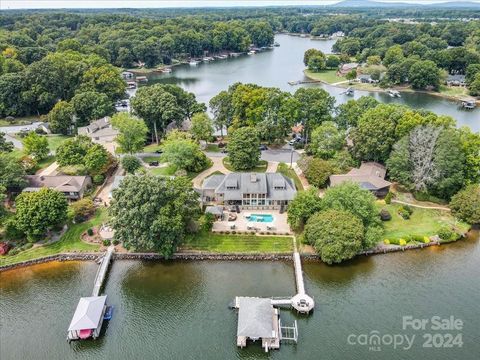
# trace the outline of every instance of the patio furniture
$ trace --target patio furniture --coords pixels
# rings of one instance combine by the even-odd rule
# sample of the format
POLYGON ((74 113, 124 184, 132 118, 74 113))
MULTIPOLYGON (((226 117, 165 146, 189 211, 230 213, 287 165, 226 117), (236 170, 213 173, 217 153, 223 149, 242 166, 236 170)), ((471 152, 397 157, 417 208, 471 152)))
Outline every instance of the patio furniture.
POLYGON ((236 225, 234 224, 233 223, 230 227, 231 230, 235 230, 236 229, 236 225))
POLYGON ((267 225, 266 228, 268 231, 272 231, 276 229, 274 228, 276 227, 267 225))

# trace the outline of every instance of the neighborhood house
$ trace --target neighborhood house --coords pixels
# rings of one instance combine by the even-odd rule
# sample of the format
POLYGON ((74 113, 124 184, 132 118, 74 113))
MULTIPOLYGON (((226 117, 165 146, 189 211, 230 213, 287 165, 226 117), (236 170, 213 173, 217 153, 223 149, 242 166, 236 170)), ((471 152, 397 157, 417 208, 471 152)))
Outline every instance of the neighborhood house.
POLYGON ((362 188, 370 191, 378 197, 384 197, 389 191, 391 183, 385 180, 386 168, 381 164, 374 162, 367 162, 361 164, 360 168, 350 170, 347 174, 339 175, 330 175, 330 186, 335 186, 347 182, 353 182, 358 184, 362 188))
POLYGON ((233 205, 238 206, 244 209, 285 209, 291 200, 295 197, 296 189, 292 180, 279 173, 231 173, 226 175, 214 175, 206 179, 203 184, 201 191, 201 196, 202 204, 229 205, 233 205))
POLYGON ((101 144, 108 150, 113 153, 114 151, 114 147, 115 139, 119 133, 119 131, 111 126, 110 121, 110 117, 105 117, 100 119, 93 122, 87 126, 78 128, 78 135, 83 135, 89 137, 95 143, 101 144))
POLYGON ((29 185, 22 191, 29 192, 37 191, 44 187, 56 190, 63 193, 68 200, 77 200, 82 198, 85 191, 91 184, 91 178, 88 176, 70 176, 66 175, 48 176, 31 175, 25 177, 29 185))

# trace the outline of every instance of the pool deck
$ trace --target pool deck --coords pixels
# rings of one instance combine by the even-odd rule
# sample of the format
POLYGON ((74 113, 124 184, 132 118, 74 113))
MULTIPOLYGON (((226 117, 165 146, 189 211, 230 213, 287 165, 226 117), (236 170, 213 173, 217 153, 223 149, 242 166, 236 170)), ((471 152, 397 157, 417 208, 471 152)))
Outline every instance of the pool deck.
POLYGON ((228 221, 228 211, 224 211, 224 220, 215 222, 212 229, 214 232, 223 231, 244 231, 267 232, 285 235, 286 233, 291 234, 290 228, 287 222, 287 213, 280 214, 278 210, 244 210, 239 213, 235 213, 238 218, 234 221, 228 221), (246 214, 265 215, 269 214, 273 216, 273 222, 250 222, 245 216, 246 214), (274 228, 271 230, 267 230, 267 226, 274 228), (248 229, 253 226, 256 230, 248 229), (236 225, 234 229, 231 228, 232 225, 236 225))

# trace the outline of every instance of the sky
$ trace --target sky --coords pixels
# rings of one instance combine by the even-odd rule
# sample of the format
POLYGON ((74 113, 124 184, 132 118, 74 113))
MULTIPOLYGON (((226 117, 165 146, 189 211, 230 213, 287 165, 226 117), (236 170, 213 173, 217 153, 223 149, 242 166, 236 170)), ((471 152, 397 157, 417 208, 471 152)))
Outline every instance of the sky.
MULTIPOLYGON (((161 0, 0 0, 0 9, 26 9, 79 8, 154 8, 177 7, 214 7, 237 6, 270 6, 281 5, 285 6, 290 5, 329 5, 337 2, 340 0, 237 0, 185 0, 181 1, 161 0)), ((445 2, 447 0, 377 0, 375 1, 390 2, 429 3, 445 2)), ((469 0, 473 2, 480 2, 480 0, 469 0)))

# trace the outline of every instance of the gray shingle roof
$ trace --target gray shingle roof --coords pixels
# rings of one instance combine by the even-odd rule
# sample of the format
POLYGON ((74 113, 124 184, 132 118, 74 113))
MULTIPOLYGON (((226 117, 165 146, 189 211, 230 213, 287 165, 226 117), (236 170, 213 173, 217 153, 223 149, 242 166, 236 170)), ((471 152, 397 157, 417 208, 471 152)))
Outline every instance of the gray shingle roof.
POLYGON ((80 299, 73 317, 68 329, 68 331, 72 331, 88 329, 96 329, 100 322, 101 318, 103 314, 103 309, 106 302, 107 296, 98 296, 94 297, 84 297, 80 298, 80 299))
POLYGON ((239 297, 238 300, 239 308, 238 317, 237 336, 245 336, 249 338, 271 338, 274 330, 273 325, 273 318, 274 310, 270 299, 245 297, 239 297))
POLYGON ((378 190, 387 187, 391 185, 391 183, 385 180, 386 170, 384 166, 380 164, 373 162, 367 162, 361 164, 360 168, 350 170, 347 174, 339 175, 330 175, 330 185, 333 186, 340 184, 347 181, 358 183, 362 188, 369 190, 378 190))

